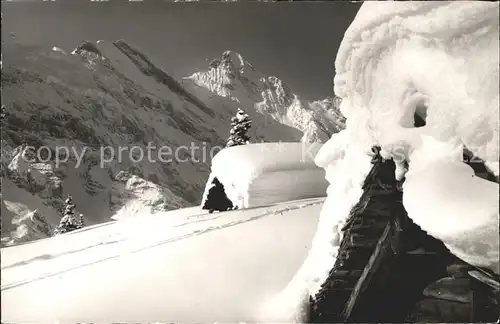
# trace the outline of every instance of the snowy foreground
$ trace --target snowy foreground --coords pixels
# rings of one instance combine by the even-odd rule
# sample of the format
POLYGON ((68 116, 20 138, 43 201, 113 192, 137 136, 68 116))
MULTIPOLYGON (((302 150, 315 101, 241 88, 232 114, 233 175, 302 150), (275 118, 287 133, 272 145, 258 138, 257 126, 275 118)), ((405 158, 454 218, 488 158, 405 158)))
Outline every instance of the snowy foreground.
POLYGON ((95 323, 168 321, 177 322, 214 322, 257 321, 263 303, 269 298, 279 293, 287 284, 301 265, 311 245, 323 199, 317 198, 277 204, 272 206, 218 213, 210 215, 195 207, 97 225, 56 237, 1 249, 2 320, 6 322, 71 323, 86 321, 95 323))

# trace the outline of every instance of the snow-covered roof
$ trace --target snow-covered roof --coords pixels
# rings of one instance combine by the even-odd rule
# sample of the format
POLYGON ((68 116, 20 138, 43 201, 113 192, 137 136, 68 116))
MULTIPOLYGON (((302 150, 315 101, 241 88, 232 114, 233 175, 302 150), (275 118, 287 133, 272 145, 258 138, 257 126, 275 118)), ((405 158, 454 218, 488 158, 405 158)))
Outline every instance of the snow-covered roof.
MULTIPOLYGON (((479 276, 480 281, 499 284, 500 277, 487 270, 475 267, 452 255, 443 242, 427 234, 408 217, 402 202, 403 193, 394 175, 395 163, 391 160, 385 161, 377 154, 373 160, 373 168, 365 179, 363 196, 352 209, 342 229, 342 237, 335 263, 318 293, 314 295, 309 307, 307 322, 333 323, 338 322, 423 322, 450 322, 479 321, 481 316, 486 316, 490 322, 496 319, 495 314, 478 314, 477 309, 489 307, 496 308, 498 304, 480 297, 495 289, 483 283, 470 284, 474 276, 479 276), (453 306, 456 312, 446 312, 442 310, 453 306)), ((427 204, 424 199, 418 203, 427 204)))

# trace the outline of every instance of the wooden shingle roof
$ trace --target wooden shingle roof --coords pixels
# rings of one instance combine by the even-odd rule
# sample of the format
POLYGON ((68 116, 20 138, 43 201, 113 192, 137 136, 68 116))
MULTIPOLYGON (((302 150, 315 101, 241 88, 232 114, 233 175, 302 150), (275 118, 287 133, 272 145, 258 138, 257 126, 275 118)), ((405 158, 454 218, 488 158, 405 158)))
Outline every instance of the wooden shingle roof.
POLYGON ((442 242, 428 235, 409 218, 402 203, 401 185, 394 177, 395 165, 392 160, 382 160, 376 147, 373 166, 363 185, 363 193, 359 201, 352 209, 343 230, 343 235, 337 259, 327 279, 316 296, 310 296, 309 322, 323 323, 348 322, 460 322, 495 321, 500 317, 499 304, 499 289, 494 288, 495 284, 486 284, 469 273, 474 270, 495 282, 499 279, 481 269, 475 268, 460 260, 449 252, 442 242))

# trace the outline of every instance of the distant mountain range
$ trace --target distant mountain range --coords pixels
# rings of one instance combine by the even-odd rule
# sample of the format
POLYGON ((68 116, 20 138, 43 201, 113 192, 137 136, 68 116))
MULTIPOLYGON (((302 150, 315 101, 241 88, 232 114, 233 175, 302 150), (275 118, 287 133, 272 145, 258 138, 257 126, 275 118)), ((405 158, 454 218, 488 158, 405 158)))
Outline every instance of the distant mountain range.
MULTIPOLYGON (((42 226, 20 225, 34 224, 33 217, 26 217, 35 211, 37 223, 44 219, 50 227, 58 224, 64 199, 69 193, 73 196, 77 213, 83 213, 88 224, 95 224, 114 219, 199 204, 210 167, 210 149, 224 146, 230 127, 230 120, 238 108, 243 108, 254 122, 249 134, 253 141, 324 142, 333 133, 344 127, 344 120, 338 109, 338 99, 328 98, 313 102, 303 101, 277 77, 267 76, 257 71, 237 53, 225 51, 220 59, 211 61, 207 71, 198 72, 176 81, 151 57, 122 40, 114 42, 101 41, 82 43, 69 54, 64 49, 22 44, 12 37, 2 40, 3 59, 2 74, 3 103, 7 109, 7 115, 2 122, 1 174, 2 178, 2 240, 5 245, 33 239, 35 228, 46 228, 42 226), (149 147, 167 147, 174 151, 181 146, 177 157, 165 163, 139 157, 149 147), (55 164, 56 148, 68 148, 72 154, 67 162, 55 164), (102 167, 101 152, 112 153, 115 159, 102 167), (122 148, 121 160, 116 154, 122 148), (192 146, 198 147, 197 151, 189 151, 192 146), (83 156, 79 166, 78 153, 83 156)), ((40 237, 47 236, 44 231, 38 231, 40 237)))

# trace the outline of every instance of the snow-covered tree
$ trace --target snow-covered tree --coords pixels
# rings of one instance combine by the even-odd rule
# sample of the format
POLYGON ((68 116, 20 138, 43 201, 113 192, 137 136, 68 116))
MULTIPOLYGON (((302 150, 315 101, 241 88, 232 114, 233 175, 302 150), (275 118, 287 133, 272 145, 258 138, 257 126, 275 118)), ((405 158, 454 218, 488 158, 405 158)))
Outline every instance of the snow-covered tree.
POLYGON ((230 147, 240 145, 248 144, 250 139, 247 133, 251 125, 251 121, 248 115, 242 109, 238 109, 236 116, 231 119, 231 124, 232 128, 230 131, 230 135, 227 141, 226 147, 230 147))
POLYGON ((56 229, 55 228, 54 234, 61 234, 72 231, 79 228, 78 223, 75 217, 75 207, 76 207, 73 203, 73 201, 71 195, 69 195, 65 202, 66 206, 62 217, 60 223, 56 229))

